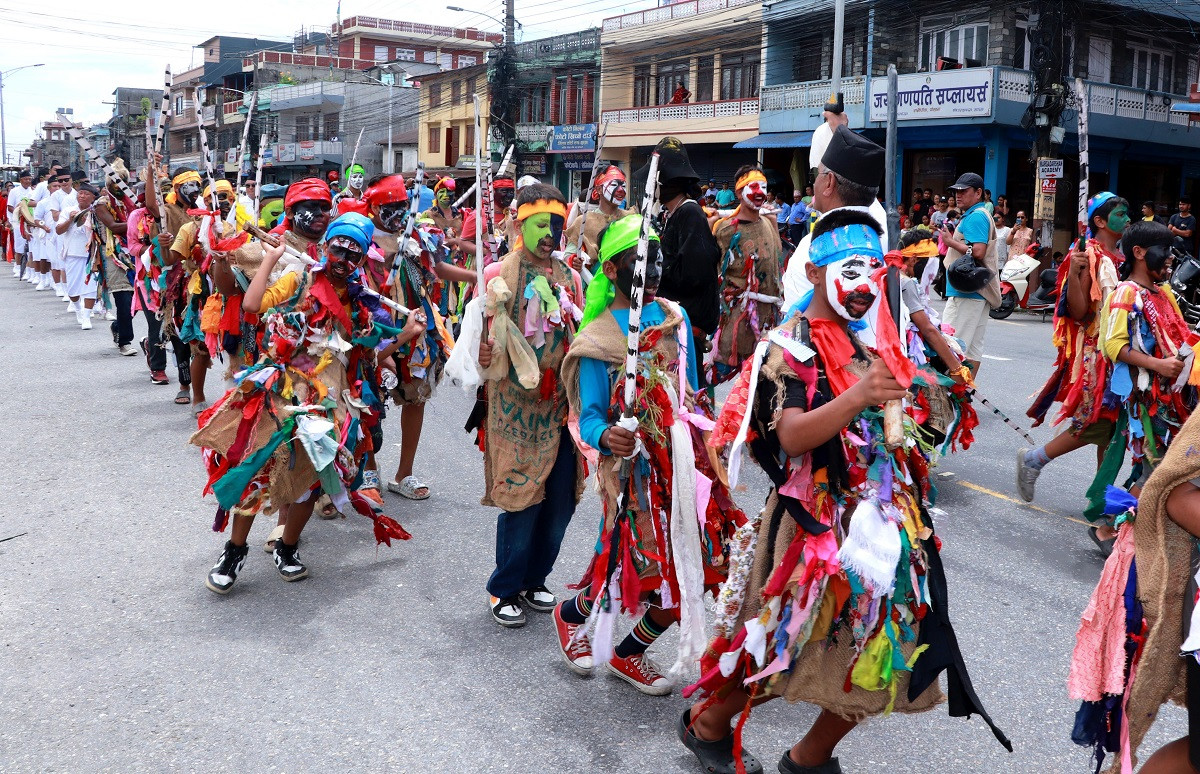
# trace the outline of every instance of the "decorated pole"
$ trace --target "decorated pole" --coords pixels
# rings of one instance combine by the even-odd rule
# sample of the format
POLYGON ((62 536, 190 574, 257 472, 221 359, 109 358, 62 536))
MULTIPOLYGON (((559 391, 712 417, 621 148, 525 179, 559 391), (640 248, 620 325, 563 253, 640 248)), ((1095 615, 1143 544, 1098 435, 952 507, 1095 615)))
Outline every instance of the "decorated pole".
MULTIPOLYGON (((148 155, 148 168, 151 172, 148 176, 147 185, 153 188, 153 195, 157 205, 159 232, 164 232, 166 228, 165 206, 157 175, 158 166, 154 152, 154 141, 152 137, 149 119, 147 119, 146 128, 146 139, 148 155)), ((146 199, 148 202, 150 193, 146 193, 146 199)))
POLYGON ((405 229, 399 242, 397 252, 385 283, 385 288, 394 285, 399 269, 406 254, 406 249, 414 229, 417 218, 416 210, 418 203, 415 197, 419 195, 424 175, 424 163, 419 161, 414 179, 413 193, 410 197, 409 209, 406 215, 405 229))
POLYGON ((236 180, 234 187, 235 192, 241 187, 243 180, 243 157, 246 152, 250 132, 251 124, 255 111, 259 92, 255 91, 252 94, 238 151, 237 158, 238 170, 236 180))
MULTIPOLYGON (((476 223, 475 242, 475 265, 477 277, 477 292, 481 299, 480 310, 484 317, 484 327, 485 335, 487 326, 486 313, 486 304, 481 301, 486 291, 484 276, 483 247, 482 241, 483 227, 483 206, 476 206, 474 214, 476 223)), ((482 129, 479 95, 473 93, 475 154, 476 183, 477 187, 482 180, 481 158, 482 154, 482 129)), ((485 197, 479 196, 479 201, 481 204, 485 197)))
POLYGON ((165 73, 164 88, 160 105, 160 109, 155 138, 153 145, 153 150, 155 154, 161 154, 165 135, 167 119, 170 112, 170 94, 172 83, 172 76, 170 66, 166 65, 165 73))
POLYGON ((206 131, 204 127, 203 107, 197 99, 195 106, 200 148, 204 162, 204 167, 206 176, 205 185, 210 189, 210 211, 219 212, 218 200, 215 183, 211 153, 208 143, 206 131))
POLYGON ((1076 78, 1075 88, 1078 105, 1078 134, 1079 164, 1078 215, 1079 243, 1077 249, 1083 250, 1089 227, 1087 215, 1089 192, 1088 110, 1087 87, 1082 78, 1076 78))
POLYGON ((604 144, 608 126, 608 121, 604 121, 601 127, 600 133, 596 140, 594 157, 588 184, 588 194, 584 196, 584 201, 575 208, 575 213, 572 221, 578 217, 585 217, 589 210, 591 205, 590 198, 590 192, 595 183, 601 161, 604 144))
POLYGON ((264 154, 267 142, 267 133, 263 132, 260 136, 259 150, 257 157, 255 183, 254 209, 253 216, 257 222, 260 210, 263 164, 264 154))
POLYGON ((346 168, 347 171, 356 164, 357 156, 365 128, 365 126, 361 128, 354 147, 350 163, 346 168))
POLYGON ((68 132, 90 160, 102 169, 105 174, 106 179, 115 184, 122 194, 132 201, 136 201, 136 196, 126 183, 119 176, 112 167, 94 148, 83 135, 81 128, 60 112, 57 117, 60 123, 66 126, 68 132))
MULTIPOLYGON (((506 172, 511 160, 516 145, 510 145, 497 171, 497 177, 503 176, 506 172)), ((468 198, 478 190, 478 179, 451 205, 455 208, 460 207, 468 198)))
POLYGON ((625 405, 622 420, 633 418, 635 401, 640 341, 640 329, 644 291, 644 284, 648 259, 650 230, 653 208, 658 195, 658 173, 659 155, 656 151, 651 157, 642 208, 642 226, 638 244, 638 252, 633 275, 628 322, 624 391, 625 405))

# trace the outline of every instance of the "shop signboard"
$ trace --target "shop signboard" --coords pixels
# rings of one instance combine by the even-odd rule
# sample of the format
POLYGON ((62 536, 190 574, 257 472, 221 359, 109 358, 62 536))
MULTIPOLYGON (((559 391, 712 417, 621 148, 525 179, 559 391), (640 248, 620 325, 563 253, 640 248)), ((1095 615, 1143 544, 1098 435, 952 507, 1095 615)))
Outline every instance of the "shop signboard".
POLYGON ((302 141, 298 143, 298 155, 301 160, 313 160, 316 156, 316 143, 313 141, 302 141))
MULTIPOLYGON (((569 171, 590 171, 592 167, 594 159, 594 153, 565 153, 558 156, 558 164, 560 168, 569 171)), ((605 166, 602 161, 602 168, 605 166)))
MULTIPOLYGON (((897 119, 901 121, 990 116, 992 110, 993 68, 971 68, 936 72, 901 75, 898 79, 897 104, 897 119)), ((888 111, 887 78, 872 78, 870 82, 870 121, 886 122, 888 111)))
POLYGON ((588 151, 594 151, 595 147, 597 131, 597 124, 587 124, 557 125, 551 127, 549 142, 546 149, 546 153, 562 153, 588 151))
POLYGON ((520 174, 540 176, 546 174, 547 164, 546 154, 541 153, 529 153, 521 155, 520 174))

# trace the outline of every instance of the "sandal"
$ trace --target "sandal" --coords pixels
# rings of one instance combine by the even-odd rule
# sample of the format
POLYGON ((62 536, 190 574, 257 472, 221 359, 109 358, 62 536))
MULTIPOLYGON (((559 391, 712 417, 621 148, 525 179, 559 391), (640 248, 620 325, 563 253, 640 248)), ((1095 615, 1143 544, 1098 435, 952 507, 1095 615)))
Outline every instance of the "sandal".
POLYGON ((284 525, 276 525, 269 534, 268 538, 264 544, 264 552, 272 554, 276 540, 282 537, 284 530, 284 525))
POLYGON ((388 491, 394 493, 411 500, 424 500, 430 497, 429 487, 420 481, 415 476, 411 475, 406 477, 401 482, 390 481, 385 485, 388 491), (424 494, 419 494, 419 490, 424 490, 424 494))
POLYGON ((823 763, 816 766, 806 766, 795 763, 790 757, 790 751, 784 753, 782 758, 778 765, 778 769, 781 774, 843 774, 838 758, 834 757, 823 763))
POLYGON ((1088 527, 1088 534, 1099 549, 1103 557, 1107 559, 1112 553, 1115 543, 1115 538, 1106 540, 1099 537, 1098 531, 1098 527, 1088 527))
POLYGON ((198 417, 211 406, 207 401, 202 401, 194 405, 193 410, 193 414, 198 417))
MULTIPOLYGON (((704 741, 695 736, 690 727, 690 708, 685 710, 678 723, 677 734, 680 740, 695 756, 706 774, 736 774, 737 768, 733 756, 733 748, 734 736, 732 732, 723 739, 715 741, 704 741)), ((762 774, 763 768, 760 762, 750 753, 743 749, 742 754, 742 761, 747 774, 762 774)))
POLYGON ((173 402, 178 405, 190 405, 191 402, 190 389, 181 389, 177 394, 173 402))
POLYGON ((331 520, 340 516, 344 517, 327 494, 322 494, 318 500, 315 508, 322 519, 331 520))

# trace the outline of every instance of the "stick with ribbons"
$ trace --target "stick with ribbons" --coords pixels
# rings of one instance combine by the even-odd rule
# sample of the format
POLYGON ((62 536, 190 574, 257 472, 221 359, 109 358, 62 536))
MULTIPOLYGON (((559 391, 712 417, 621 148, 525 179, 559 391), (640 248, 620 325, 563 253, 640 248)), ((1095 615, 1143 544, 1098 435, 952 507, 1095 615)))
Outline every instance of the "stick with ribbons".
MULTIPOLYGON (((497 177, 501 177, 506 173, 514 151, 515 145, 510 145, 507 150, 497 171, 497 177)), ((452 204, 452 208, 458 208, 474 194, 478 189, 478 179, 452 204)))
MULTIPOLYGON (((486 340, 487 328, 487 319, 486 304, 482 302, 486 291, 484 275, 483 246, 483 206, 476 206, 474 214, 476 224, 475 239, 475 264, 477 279, 477 293, 481 299, 480 311, 483 316, 483 324, 484 340, 486 340)), ((482 127, 479 94, 472 94, 474 112, 475 166, 477 186, 483 179, 482 174, 482 127)), ((486 198, 481 195, 479 199, 480 203, 486 198)))
POLYGON ((81 127, 59 112, 57 119, 66 127, 68 132, 83 151, 90 161, 100 167, 105 174, 106 180, 117 186, 121 193, 131 201, 136 201, 136 196, 126 183, 113 168, 94 148, 83 135, 81 127))
MULTIPOLYGON (((199 137, 200 151, 204 160, 205 186, 210 190, 210 211, 215 213, 219 212, 218 198, 215 183, 211 152, 208 144, 207 135, 204 125, 203 105, 196 99, 195 112, 199 137)), ((208 231, 205 227, 201 231, 208 231)))
MULTIPOLYGON (((243 158, 245 154, 249 139, 251 124, 256 108, 258 96, 258 91, 252 92, 242 136, 238 150, 237 159, 238 170, 234 187, 235 192, 240 188, 243 182, 243 175, 244 169, 243 158)), ((231 208, 230 222, 233 222, 234 214, 234 210, 231 208)))
MULTIPOLYGON (((419 194, 423 181, 425 168, 423 162, 418 162, 412 192, 409 196, 409 208, 405 218, 405 228, 398 245, 397 252, 384 285, 385 290, 394 285, 401 265, 406 256, 406 251, 414 229, 418 214, 419 194)), ((422 285, 418 290, 424 297, 424 289, 422 285)))
POLYGON ((260 214, 262 181, 263 165, 264 155, 267 143, 267 133, 263 132, 260 136, 259 150, 257 157, 255 181, 254 211, 252 214, 256 222, 260 214))

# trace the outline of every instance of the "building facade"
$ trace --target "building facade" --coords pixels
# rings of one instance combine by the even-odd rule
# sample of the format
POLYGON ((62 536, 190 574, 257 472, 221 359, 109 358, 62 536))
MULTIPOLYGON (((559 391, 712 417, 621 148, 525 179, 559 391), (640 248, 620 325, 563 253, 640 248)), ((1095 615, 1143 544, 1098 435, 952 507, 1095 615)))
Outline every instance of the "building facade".
POLYGON ((375 65, 387 62, 398 61, 439 65, 440 70, 460 69, 482 64, 490 50, 503 42, 503 35, 470 28, 457 28, 364 16, 354 16, 331 26, 328 40, 311 43, 298 50, 302 54, 332 54, 335 50, 337 56, 375 65))
POLYGON ((473 177, 475 166, 475 128, 473 95, 479 95, 485 153, 495 149, 487 143, 490 111, 488 76, 488 64, 482 64, 426 76, 420 82, 418 158, 424 164, 428 175, 445 174, 473 177))

